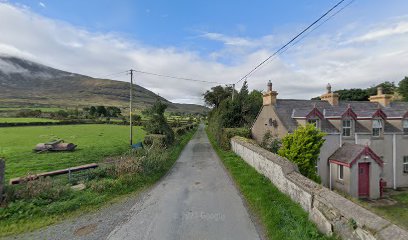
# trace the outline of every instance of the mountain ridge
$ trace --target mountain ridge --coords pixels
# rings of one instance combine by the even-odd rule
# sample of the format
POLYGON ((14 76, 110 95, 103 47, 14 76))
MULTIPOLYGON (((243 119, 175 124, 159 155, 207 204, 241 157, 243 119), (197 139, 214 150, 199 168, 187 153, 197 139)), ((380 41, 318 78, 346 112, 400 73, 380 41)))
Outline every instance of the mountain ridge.
MULTIPOLYGON (((95 78, 84 75, 64 71, 17 57, 0 55, 0 106, 9 106, 28 107, 32 106, 69 107, 98 105, 115 106, 127 108, 129 103, 129 83, 115 80, 95 78)), ((158 99, 166 103, 170 112, 205 113, 209 109, 201 105, 174 103, 156 94, 149 90, 138 85, 134 85, 134 99, 133 103, 136 109, 142 110, 150 106, 158 99)))

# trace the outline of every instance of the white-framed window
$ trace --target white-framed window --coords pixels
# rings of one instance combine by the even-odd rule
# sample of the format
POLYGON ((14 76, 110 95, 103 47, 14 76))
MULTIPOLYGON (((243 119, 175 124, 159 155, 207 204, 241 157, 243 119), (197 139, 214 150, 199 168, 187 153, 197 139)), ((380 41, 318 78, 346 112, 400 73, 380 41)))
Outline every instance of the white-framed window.
POLYGON ((320 126, 319 121, 319 119, 312 118, 314 119, 308 119, 307 121, 308 123, 313 125, 317 128, 321 127, 320 126))
POLYGON ((403 161, 403 171, 404 173, 408 173, 408 156, 404 156, 403 161))
POLYGON ((404 135, 408 135, 408 119, 403 119, 403 133, 404 135))
POLYGON ((342 122, 342 132, 343 136, 348 137, 350 137, 352 132, 352 120, 350 119, 343 119, 342 122))
POLYGON ((342 165, 338 165, 338 178, 339 180, 343 180, 344 178, 344 166, 342 165))
POLYGON ((372 122, 372 136, 376 137, 380 137, 382 133, 383 129, 383 120, 379 119, 373 119, 372 122))

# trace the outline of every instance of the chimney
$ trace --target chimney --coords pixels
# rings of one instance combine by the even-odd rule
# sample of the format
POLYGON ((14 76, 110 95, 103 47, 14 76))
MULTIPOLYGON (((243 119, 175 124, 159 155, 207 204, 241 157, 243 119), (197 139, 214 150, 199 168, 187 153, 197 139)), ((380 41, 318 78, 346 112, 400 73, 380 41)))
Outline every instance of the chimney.
POLYGON ((263 104, 264 106, 271 105, 275 105, 278 93, 277 92, 272 90, 272 83, 270 80, 267 85, 267 92, 263 94, 263 104))
POLYGON ((388 94, 384 94, 383 92, 383 88, 380 86, 378 87, 377 88, 377 95, 371 96, 369 99, 370 102, 376 102, 383 106, 384 107, 388 106, 391 103, 393 96, 388 94))
POLYGON ((332 105, 338 105, 339 103, 339 94, 335 93, 332 92, 332 88, 329 82, 326 88, 328 92, 320 96, 321 100, 323 100, 328 102, 332 105))

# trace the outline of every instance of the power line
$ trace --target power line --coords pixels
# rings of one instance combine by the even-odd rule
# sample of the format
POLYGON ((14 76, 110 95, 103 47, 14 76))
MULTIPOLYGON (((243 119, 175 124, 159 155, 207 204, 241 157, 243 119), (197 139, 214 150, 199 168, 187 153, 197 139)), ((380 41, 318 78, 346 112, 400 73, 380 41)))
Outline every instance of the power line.
POLYGON ((212 81, 201 80, 199 79, 187 78, 175 76, 166 75, 162 74, 147 72, 146 71, 134 70, 134 72, 155 76, 169 78, 175 79, 188 81, 201 82, 205 83, 220 84, 226 84, 224 83, 212 81))
MULTIPOLYGON (((291 44, 290 47, 293 47, 294 46, 307 37, 313 32, 324 24, 331 19, 341 12, 350 5, 357 0, 352 0, 340 9, 331 15, 326 19, 318 25, 317 25, 311 30, 304 35, 296 41, 291 44)), ((276 59, 278 55, 281 55, 286 52, 289 48, 289 47, 287 47, 277 54, 272 58, 270 59, 272 60, 276 59)))
POLYGON ((125 71, 123 71, 109 74, 99 77, 97 77, 101 79, 111 76, 113 76, 126 73, 129 71, 127 70, 125 71))
POLYGON ((336 8, 342 3, 346 0, 341 0, 316 20, 306 28, 303 30, 288 42, 280 48, 267 58, 255 67, 248 73, 235 83, 236 84, 240 82, 245 79, 258 69, 258 68, 264 64, 269 60, 276 55, 285 48, 293 42, 300 36, 310 29, 312 27, 336 8))

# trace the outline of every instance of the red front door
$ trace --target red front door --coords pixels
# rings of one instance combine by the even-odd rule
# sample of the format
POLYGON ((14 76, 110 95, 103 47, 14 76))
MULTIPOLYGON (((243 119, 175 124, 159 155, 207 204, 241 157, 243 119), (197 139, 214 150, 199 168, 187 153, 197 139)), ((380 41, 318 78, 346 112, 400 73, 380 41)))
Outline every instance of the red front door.
POLYGON ((369 197, 369 163, 359 163, 358 166, 358 192, 360 197, 369 197))

